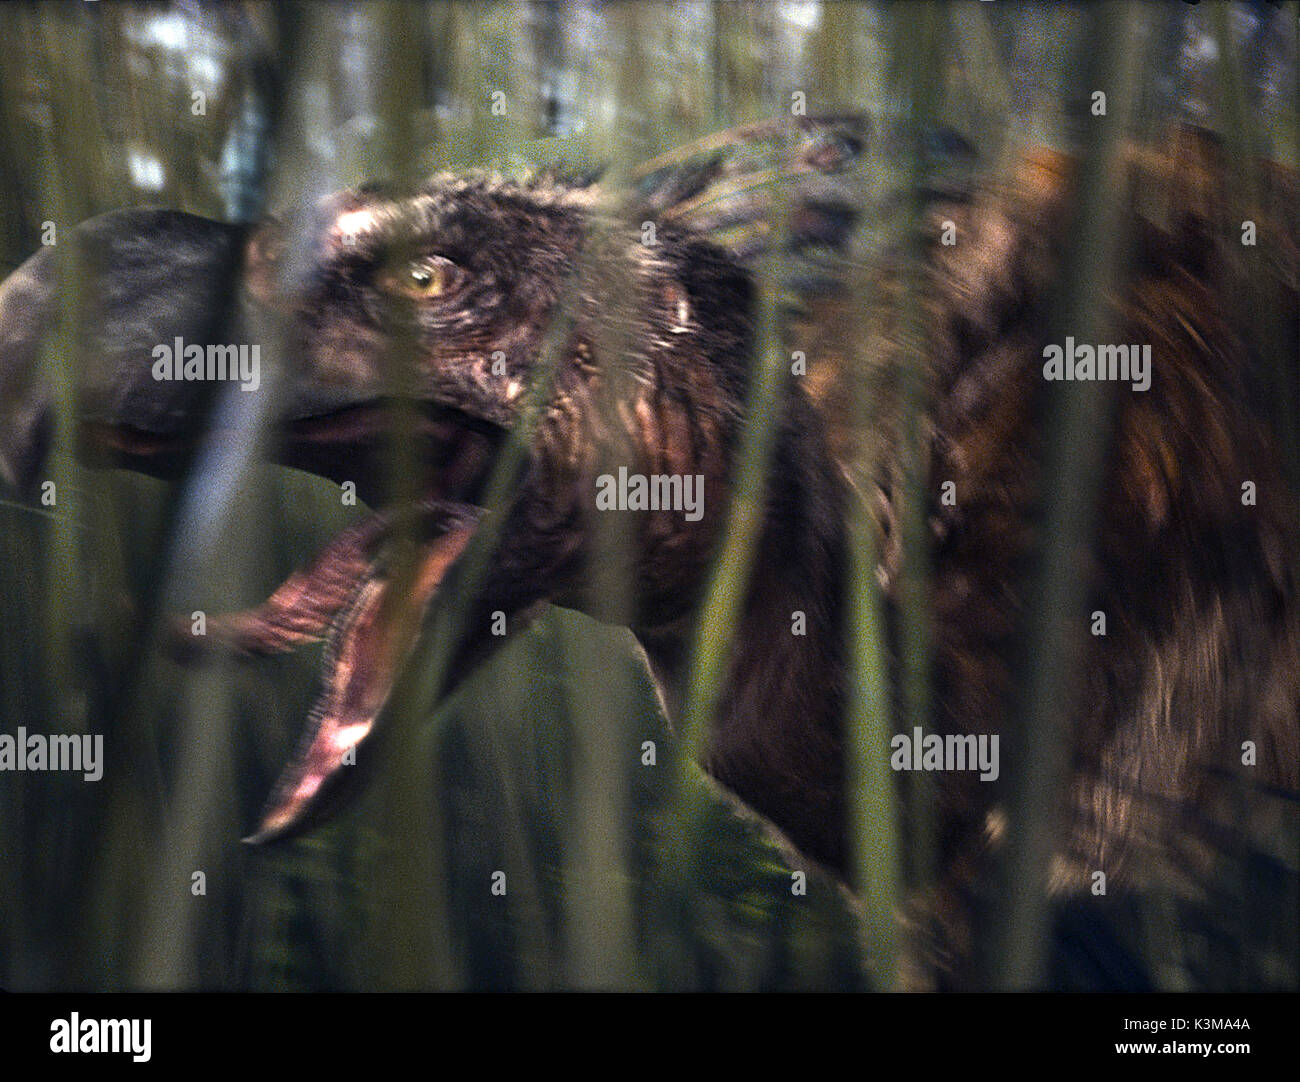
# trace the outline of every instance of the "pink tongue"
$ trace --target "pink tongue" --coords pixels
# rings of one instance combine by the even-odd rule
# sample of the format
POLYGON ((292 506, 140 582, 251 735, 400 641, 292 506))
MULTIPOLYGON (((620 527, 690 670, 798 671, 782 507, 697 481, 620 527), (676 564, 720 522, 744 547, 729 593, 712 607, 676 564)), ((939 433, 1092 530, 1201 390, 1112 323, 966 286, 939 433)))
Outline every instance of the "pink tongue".
POLYGON ((327 784, 356 760, 349 753, 364 741, 389 694, 401 663, 413 644, 427 604, 473 534, 475 527, 462 525, 423 545, 410 589, 399 594, 388 590, 391 583, 372 567, 335 624, 325 651, 325 686, 311 713, 303 748, 279 780, 257 832, 245 840, 256 845, 284 835, 305 822, 327 784))

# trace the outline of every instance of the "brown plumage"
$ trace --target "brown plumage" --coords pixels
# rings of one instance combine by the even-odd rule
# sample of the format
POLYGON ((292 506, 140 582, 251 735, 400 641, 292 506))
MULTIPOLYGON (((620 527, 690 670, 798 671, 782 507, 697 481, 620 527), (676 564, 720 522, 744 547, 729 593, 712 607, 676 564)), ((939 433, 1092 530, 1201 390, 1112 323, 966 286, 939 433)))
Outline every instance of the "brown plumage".
MULTIPOLYGON (((555 387, 542 410, 459 652, 458 677, 500 642, 487 631, 497 611, 517 630, 539 602, 555 602, 629 625, 643 644, 672 716, 681 706, 687 647, 728 500, 748 387, 756 290, 739 251, 709 239, 725 222, 692 217, 720 169, 707 164, 607 219, 591 188, 441 176, 411 198, 362 189, 331 199, 312 220, 307 272, 291 280, 276 267, 276 226, 260 230, 247 250, 252 296, 286 310, 303 375, 288 398, 280 460, 347 481, 376 504, 389 501, 380 461, 390 388, 383 364, 396 322, 415 348, 417 507, 395 512, 415 523, 419 555, 399 597, 392 594, 388 511, 351 529, 256 612, 214 621, 210 638, 256 654, 328 637, 326 683, 302 755, 281 781, 258 836, 264 840, 307 825, 334 784, 344 752, 368 735, 427 604, 443 589, 475 527, 489 462, 521 414, 555 307, 569 296, 555 387), (604 551, 597 542, 596 477, 621 465, 641 474, 703 475, 705 515, 696 523, 673 511, 631 512, 629 552, 604 551), (660 221, 655 246, 638 243, 642 213, 660 221)), ((1209 859, 1181 844, 1208 836, 1189 817, 1212 816, 1240 784, 1299 790, 1300 676, 1295 589, 1296 507, 1260 410, 1253 358, 1230 303, 1243 280, 1234 224, 1219 214, 1224 172, 1211 143, 1192 136, 1165 153, 1135 157, 1128 229, 1137 241, 1115 285, 1116 341, 1150 343, 1155 358, 1150 391, 1115 387, 1117 415, 1088 587, 1110 627, 1078 660, 1085 691, 1069 709, 1074 757, 1052 883, 1061 892, 1085 892, 1096 869, 1123 886, 1209 859), (1142 204, 1152 183, 1169 196, 1158 215, 1142 204), (1258 745, 1258 767, 1242 772, 1242 741, 1258 745)), ((1004 733, 1015 703, 1041 484, 1046 316, 1071 202, 1069 161, 1042 152, 1005 183, 937 207, 932 222, 954 221, 961 243, 932 247, 923 293, 936 702, 939 733, 1004 733), (943 481, 955 482, 955 505, 938 500, 943 481)), ((894 396, 901 343, 898 284, 887 268, 874 283, 863 370, 815 350, 808 390, 793 380, 785 397, 757 560, 704 766, 808 855, 842 877, 849 875, 842 754, 845 695, 846 512, 851 499, 869 498, 881 534, 880 578, 894 625, 901 492, 894 396), (864 380, 876 405, 872 431, 856 432, 845 407, 864 380), (861 496, 839 458, 875 464, 861 496), (808 635, 790 634, 792 612, 807 614, 808 635)), ((964 898, 982 877, 1005 820, 996 788, 952 772, 938 779, 942 906, 937 926, 917 933, 955 974, 970 958, 964 898)), ((154 408, 172 389, 143 382, 141 341, 126 336, 106 349, 113 375, 91 395, 92 440, 123 464, 170 470, 192 431, 188 409, 154 408), (120 389, 144 387, 148 410, 120 389)), ((1276 303, 1295 340, 1295 234, 1280 216, 1266 242, 1276 303)), ((852 217, 822 196, 795 205, 807 234, 840 240, 852 217)), ((16 325, 16 300, 49 281, 49 267, 29 264, 0 291, 0 329, 16 325)), ((844 297, 814 299, 807 341, 846 314, 844 297)), ((3 351, 11 371, 30 364, 31 310, 3 351)), ((804 174, 844 165, 833 138, 803 155, 804 174)), ((11 437, 3 460, 18 487, 33 457, 11 437)), ((1295 181, 1279 172, 1269 178, 1283 214, 1295 211, 1295 181)), ((203 226, 187 219, 166 226, 214 250, 203 226)), ((125 217, 107 239, 122 244, 143 220, 125 217)))

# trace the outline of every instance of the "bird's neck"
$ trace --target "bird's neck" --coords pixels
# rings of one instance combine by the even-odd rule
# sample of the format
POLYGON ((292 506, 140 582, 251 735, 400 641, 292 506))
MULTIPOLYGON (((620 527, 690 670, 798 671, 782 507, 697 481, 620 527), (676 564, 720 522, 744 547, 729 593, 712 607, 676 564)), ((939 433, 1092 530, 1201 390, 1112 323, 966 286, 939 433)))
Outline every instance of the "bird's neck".
MULTIPOLYGON (((705 765, 708 772, 778 826, 801 851, 836 871, 845 870, 841 730, 846 680, 842 611, 847 557, 844 514, 847 484, 818 439, 794 422, 786 426, 771 473, 766 520, 760 536, 741 616, 734 632, 729 672, 711 728, 705 765)), ((636 630, 661 689, 666 710, 675 724, 680 723, 690 674, 690 638, 698 612, 671 626, 636 630)))

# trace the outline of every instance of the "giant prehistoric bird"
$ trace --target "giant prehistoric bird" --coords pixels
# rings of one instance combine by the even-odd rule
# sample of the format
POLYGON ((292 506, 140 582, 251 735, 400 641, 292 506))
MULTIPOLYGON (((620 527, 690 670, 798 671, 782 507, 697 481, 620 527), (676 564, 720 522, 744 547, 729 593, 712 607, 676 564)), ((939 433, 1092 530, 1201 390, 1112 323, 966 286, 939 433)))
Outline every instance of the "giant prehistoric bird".
MULTIPOLYGON (((206 640, 255 656, 326 638, 325 674, 301 753, 278 783, 255 837, 265 842, 308 826, 346 779, 344 756, 371 733, 424 611, 438 602, 483 514, 479 503, 495 456, 522 415, 552 327, 559 353, 458 652, 459 675, 499 642, 487 629, 498 612, 516 629, 545 601, 626 622, 643 646, 671 717, 682 705, 689 644, 728 502, 750 381, 758 293, 745 245, 718 241, 719 228, 757 216, 742 199, 732 222, 704 192, 727 173, 719 158, 657 174, 612 218, 592 183, 440 175, 410 194, 363 186, 320 204, 293 239, 274 223, 246 231, 177 212, 123 211, 82 225, 94 366, 83 382, 78 444, 94 460, 169 476, 184 468, 214 389, 205 383, 153 379, 154 348, 177 338, 199 345, 240 341, 214 297, 273 308, 284 319, 293 375, 282 388, 276 460, 355 486, 375 512, 347 529, 255 610, 213 619, 206 640), (597 478, 622 466, 637 475, 703 476, 705 514, 695 521, 669 508, 628 512, 630 547, 617 561, 597 544, 597 478), (400 505, 387 483, 384 452, 395 399, 386 359, 399 341, 415 362, 403 394, 416 475, 400 505), (415 563, 397 576, 389 544, 398 529, 418 541, 415 563), (609 606, 608 575, 626 575, 625 599, 609 606), (305 263, 284 274, 292 240, 305 263)), ((1081 697, 1067 708, 1074 743, 1052 883, 1061 891, 1085 892, 1095 869, 1124 884, 1193 861, 1187 815, 1212 809, 1232 783, 1300 790, 1300 658, 1295 571, 1297 509, 1254 383, 1258 365, 1231 307, 1242 280, 1237 225, 1225 218, 1225 166, 1212 139, 1184 132, 1170 153, 1133 154, 1123 227, 1132 238, 1112 299, 1116 342, 1152 345, 1150 390, 1121 385, 1087 581, 1092 608, 1109 614, 1109 633, 1087 641, 1081 697), (1257 764, 1243 775, 1244 741, 1257 764)), ((1041 152, 996 186, 937 194, 927 233, 925 390, 937 732, 1002 733, 1013 710, 1040 504, 1047 314, 1072 203, 1070 161, 1041 152), (942 221, 955 223, 960 244, 938 243, 942 221), (940 482, 955 482, 956 502, 940 500, 940 482)), ((855 486, 839 461, 846 390, 860 374, 835 369, 810 392, 797 377, 785 387, 757 554, 702 766, 779 829, 797 849, 843 878, 849 876, 844 761, 848 501, 866 498, 881 541, 878 574, 893 633, 903 492, 892 402, 899 346, 896 283, 886 272, 874 281, 866 347, 880 404, 872 478, 855 486), (794 611, 807 614, 808 635, 790 634, 794 611)), ((41 480, 52 398, 36 358, 61 304, 55 253, 39 253, 0 286, 0 470, 11 489, 30 492, 41 480)), ((1006 821, 994 788, 958 772, 939 779, 939 858, 953 880, 977 876, 1006 821)), ((1264 244, 1290 379, 1296 368, 1295 184, 1282 170, 1267 174, 1280 214, 1264 244)), ((815 184, 793 195, 789 219, 796 244, 842 246, 858 208, 815 184)), ((861 131, 843 124, 805 136, 792 173, 812 181, 838 173, 860 149, 861 131)))

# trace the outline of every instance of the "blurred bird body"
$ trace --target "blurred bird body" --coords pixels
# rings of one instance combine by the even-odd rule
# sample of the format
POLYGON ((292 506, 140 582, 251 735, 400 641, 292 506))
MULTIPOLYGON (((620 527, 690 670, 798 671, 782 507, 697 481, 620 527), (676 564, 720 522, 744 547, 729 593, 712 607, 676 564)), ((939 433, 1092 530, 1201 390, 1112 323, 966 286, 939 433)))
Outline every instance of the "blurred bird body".
MULTIPOLYGON (((516 632, 547 601, 632 627, 674 717, 685 699, 690 643, 732 492, 751 379, 758 297, 750 262, 773 242, 749 229, 764 211, 718 158, 648 170, 634 201, 612 212, 597 188, 442 175, 410 197, 364 188, 329 199, 295 237, 270 224, 252 235, 185 215, 131 211, 83 226, 94 264, 95 362, 83 388, 82 447, 96 459, 171 476, 184 471, 205 410, 196 387, 152 381, 146 361, 155 338, 213 342, 222 322, 201 301, 242 277, 240 303, 279 310, 296 370, 286 394, 276 460, 355 485, 380 510, 349 528, 257 610, 210 621, 208 640, 254 655, 327 638, 325 682, 300 755, 281 779, 256 838, 266 841, 304 828, 329 809, 348 777, 344 758, 370 735, 427 608, 456 583, 496 457, 522 422, 526 449, 455 655, 455 679, 496 648, 495 613, 516 632), (670 506, 629 511, 624 548, 601 546, 600 477, 701 477, 703 516, 670 506), (396 504, 384 455, 391 423, 405 416, 413 499, 396 504), (534 415, 527 394, 553 351, 558 361, 534 415), (405 567, 390 555, 393 536, 413 537, 417 556, 405 567), (396 347, 415 363, 394 379, 389 358, 396 347), (732 185, 731 199, 709 198, 717 182, 732 185)), ((1114 296, 1115 340, 1151 348, 1150 390, 1119 384, 1096 543, 1086 564, 1091 608, 1107 614, 1110 628, 1074 660, 1083 689, 1069 709, 1074 744, 1051 883, 1061 893, 1086 893, 1099 869, 1118 885, 1168 873, 1203 882, 1218 852, 1202 824, 1241 791, 1300 791, 1300 643, 1295 592, 1296 504, 1249 378, 1254 366, 1228 305, 1242 277, 1216 197, 1226 175, 1210 144, 1198 141, 1131 166, 1135 194, 1155 175, 1169 198, 1157 222, 1133 199, 1124 224, 1136 239, 1114 296)), ((867 499, 877 532, 890 643, 896 645, 903 485, 898 377, 916 346, 901 330, 902 285, 887 267, 873 282, 868 312, 816 281, 797 333, 812 359, 808 379, 785 388, 767 490, 739 506, 761 516, 760 539, 703 765, 716 779, 777 826, 798 850, 844 879, 850 870, 844 765, 849 501, 867 499), (857 364, 843 353, 847 324, 867 330, 857 364), (866 395, 874 421, 864 433, 849 407, 866 395), (790 634, 793 613, 806 616, 807 635, 790 634)), ((960 244, 929 243, 923 290, 925 420, 937 733, 954 737, 1003 733, 1014 711, 1041 492, 1047 314, 1071 206, 1069 161, 1041 152, 1005 183, 937 206, 927 226, 954 222, 960 244), (955 503, 937 498, 943 481, 955 482, 955 503)), ((14 488, 31 487, 49 435, 35 348, 58 305, 49 253, 36 257, 0 287, 1 465, 14 488)), ((938 790, 939 900, 916 935, 954 973, 971 956, 969 898, 1008 823, 999 790, 971 771, 943 773, 938 790)), ((790 172, 812 184, 791 198, 792 246, 844 252, 857 209, 820 183, 862 149, 843 122, 812 130, 790 172)), ((1271 299, 1296 342, 1295 233, 1278 241, 1271 299)), ((1295 211, 1294 177, 1276 174, 1280 207, 1295 211)))

